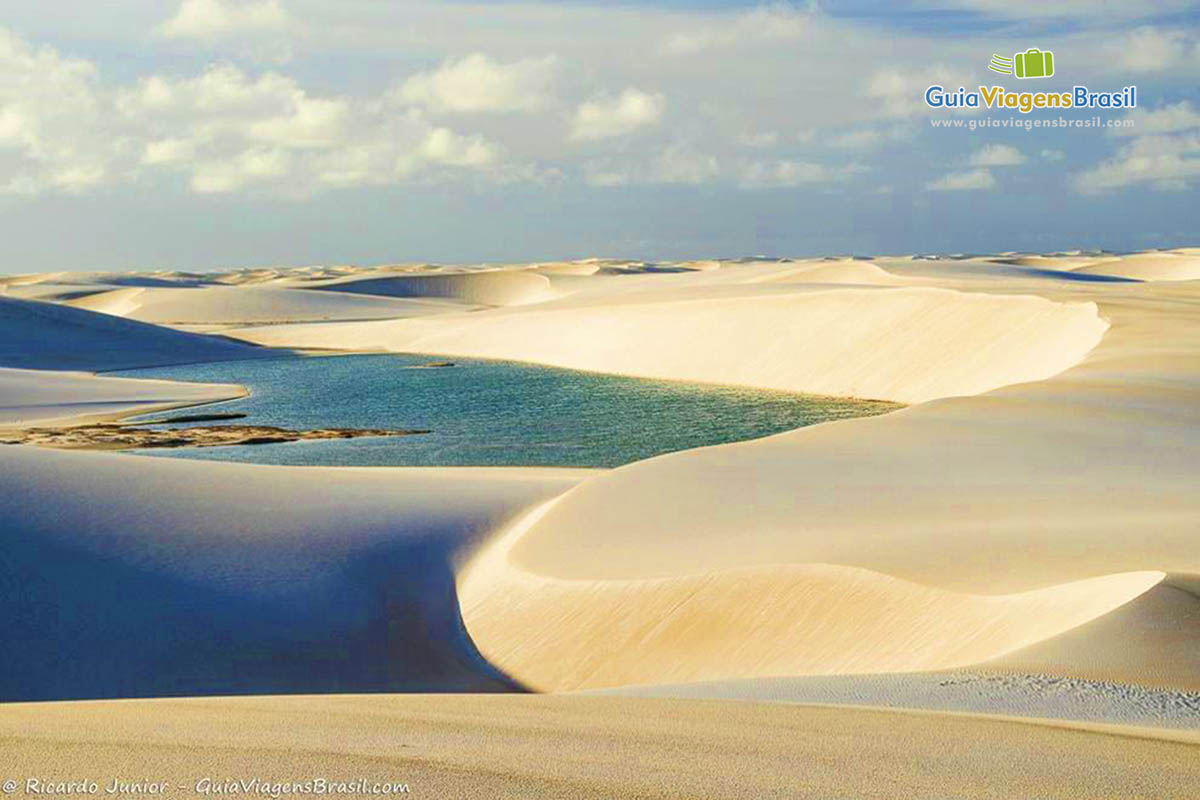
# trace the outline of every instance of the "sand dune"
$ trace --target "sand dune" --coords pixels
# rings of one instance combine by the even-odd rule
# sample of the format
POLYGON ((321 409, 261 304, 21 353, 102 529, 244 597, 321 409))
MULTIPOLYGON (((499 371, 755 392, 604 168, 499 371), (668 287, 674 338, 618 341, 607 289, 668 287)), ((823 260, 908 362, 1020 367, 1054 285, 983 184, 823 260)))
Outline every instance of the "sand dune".
POLYGON ((88 374, 0 368, 0 428, 51 424, 69 421, 75 424, 109 419, 136 411, 147 412, 242 397, 246 391, 240 386, 209 384, 186 384, 178 382, 101 377, 88 374))
POLYGON ((616 301, 602 294, 594 303, 567 308, 461 315, 437 319, 321 326, 286 326, 235 332, 240 337, 271 346, 372 348, 518 360, 634 376, 703 381, 824 394, 910 402, 985 391, 1007 384, 1049 377, 1076 362, 1097 343, 1106 326, 1089 303, 1061 304, 1034 297, 1001 297, 929 288, 903 288, 884 291, 833 290, 693 300, 654 297, 646 302, 616 301))
MULTIPOLYGON (((1043 674, 1081 684, 1131 686, 1149 709, 1162 693, 1195 689, 1199 506, 1195 490, 1200 430, 1200 282, 1186 280, 1194 254, 1182 251, 1118 256, 1099 254, 655 264, 599 262, 498 270, 317 268, 254 270, 234 279, 165 274, 123 289, 103 275, 92 285, 106 292, 63 301, 188 325, 253 323, 229 334, 271 346, 386 350, 517 359, 596 371, 898 400, 914 406, 884 416, 816 426, 756 441, 681 452, 596 474, 511 470, 289 470, 0 448, 0 495, 23 526, 5 554, 37 588, 34 566, 54 564, 75 578, 68 613, 53 617, 49 584, 6 611, 36 648, 16 654, 9 697, 95 696, 108 694, 508 685, 493 669, 537 689, 673 684, 724 679, 762 684, 771 677, 917 681, 913 670, 988 670, 1028 697, 1043 674), (93 630, 119 642, 149 630, 142 667, 113 652, 104 663, 61 667, 65 644, 93 630), (388 318, 319 322, 319 313, 350 314, 361 299, 388 318), (454 559, 469 544, 478 550, 465 569, 454 559), (337 642, 337 653, 311 652, 313 643, 337 642), (56 619, 51 638, 37 632, 56 619)), ((98 369, 120 358, 196 360, 260 352, 225 341, 10 296, 0 300, 2 366, 98 369)), ((60 376, 63 407, 76 414, 89 399, 83 376, 60 376)), ((26 374, 0 370, 0 398, 38 397, 26 374)), ((129 386, 94 384, 95 402, 110 402, 129 386)), ((171 386, 140 388, 161 400, 171 386)))
POLYGON ((260 357, 268 354, 260 349, 236 342, 191 334, 60 305, 0 296, 0 366, 52 370, 105 370, 191 362, 260 357))
POLYGON ((714 570, 698 575, 628 581, 562 580, 523 570, 510 551, 551 510, 552 502, 525 516, 459 575, 459 595, 468 629, 487 659, 535 690, 550 691, 797 674, 856 674, 944 669, 984 661, 1067 631, 1110 611, 1154 587, 1164 576, 1154 572, 1126 573, 1007 596, 981 596, 942 591, 860 569, 818 564, 714 570), (545 628, 528 626, 528 619, 541 619, 550 607, 569 612, 553 641, 553 657, 544 650, 545 628))
POLYGON ((146 322, 181 325, 245 325, 340 320, 389 319, 463 309, 463 305, 439 299, 383 297, 348 293, 252 286, 238 287, 213 286, 201 288, 144 288, 118 289, 70 300, 68 305, 146 322))
POLYGON ((329 281, 310 283, 304 288, 316 288, 330 292, 342 292, 403 298, 448 298, 475 305, 508 306, 537 302, 553 296, 549 281, 545 276, 524 270, 478 270, 453 273, 423 274, 400 274, 375 278, 372 273, 329 281))
MULTIPOLYGON (((920 665, 885 635, 871 651, 874 661, 853 662, 857 644, 878 635, 872 614, 848 611, 866 590, 852 582, 828 580, 817 595, 841 611, 798 633, 819 637, 815 649, 781 633, 804 595, 803 565, 842 564, 968 596, 1060 591, 1085 579, 1143 570, 1200 574, 1192 533, 1200 527, 1200 507, 1193 493, 1200 415, 1200 320, 1193 310, 1200 287, 1156 288, 1148 284, 1075 284, 1064 280, 1053 296, 1094 299, 1113 326, 1080 365, 1048 380, 1016 385, 975 396, 935 401, 881 417, 810 428, 756 442, 690 451, 629 465, 585 483, 554 504, 512 546, 511 556, 481 555, 495 573, 479 586, 505 585, 508 590, 475 603, 471 571, 463 576, 464 619, 480 650, 536 685, 562 687, 659 681, 663 676, 799 674, 943 668, 937 648, 918 648, 932 659, 920 665), (698 652, 687 631, 723 630, 726 618, 737 620, 735 644, 698 652), (522 637, 518 619, 558 620, 522 637), (752 614, 756 608, 787 610, 787 614, 764 613, 765 623, 752 614), (577 649, 583 630, 591 636, 587 653, 577 649), (716 601, 741 596, 742 607, 716 601), (575 659, 549 658, 565 648, 575 659)), ((1197 632, 1170 615, 1156 624, 1179 626, 1174 654, 1129 656, 1124 666, 1096 655, 1094 675, 1161 682, 1187 675, 1197 632)), ((915 275, 969 273, 978 281, 979 264, 925 268, 912 261, 915 275)), ((1091 607, 1099 618, 1139 595, 1144 586, 1091 607)), ((1034 619, 1052 626, 1053 614, 1025 611, 1016 624, 1034 635, 1034 619)), ((916 624, 922 630, 953 623, 954 614, 943 611, 916 624)), ((1068 657, 1043 655, 1029 660, 1062 670, 1068 657)), ((1046 636, 1052 639, 1087 621, 1082 614, 1046 636)), ((1027 340, 1034 354, 1057 345, 1027 340)), ((952 607, 967 614, 972 604, 960 596, 952 607)), ((996 658, 976 650, 959 662, 996 658)), ((991 291, 1012 290, 1000 277, 991 291)), ((946 629, 946 640, 967 641, 946 629)), ((903 620, 920 616, 912 605, 903 620)), ((900 607, 880 601, 873 609, 900 607)))
POLYGON ((462 632, 453 583, 453 563, 459 550, 525 507, 561 492, 588 475, 588 471, 540 469, 315 469, 228 464, 0 446, 0 492, 5 508, 3 553, 6 585, 22 587, 4 595, 3 616, 6 641, 23 643, 7 651, 0 675, 0 700, 238 693, 497 689, 511 685, 477 656, 462 632))
POLYGON ((1150 252, 1116 259, 1104 260, 1075 269, 1079 273, 1116 276, 1149 281, 1183 281, 1200 279, 1200 255, 1195 254, 1166 252, 1150 252))
POLYGON ((1184 732, 1184 736, 1200 738, 1200 692, 1059 675, 1051 672, 1034 673, 998 669, 988 664, 956 670, 865 675, 796 676, 633 686, 581 692, 585 696, 646 697, 906 709, 1083 723, 1115 724, 1184 732))
POLYGON ((1115 726, 1050 726, 968 716, 802 707, 762 703, 733 703, 605 697, 443 696, 437 697, 345 696, 141 701, 114 703, 9 705, 0 721, 9 772, 60 780, 161 775, 179 783, 168 794, 190 794, 198 779, 256 777, 263 781, 351 780, 407 782, 411 796, 471 798, 752 798, 911 797, 1008 798, 1191 797, 1200 777, 1197 746, 1186 734, 1115 726))
POLYGON ((771 276, 770 281, 789 281, 798 278, 809 283, 824 283, 848 285, 897 286, 914 283, 912 279, 906 279, 885 270, 874 264, 853 260, 831 262, 804 262, 793 270, 781 272, 771 276))
MULTIPOLYGON (((980 667, 993 671, 1071 676, 1096 681, 1178 688, 1200 693, 1200 589, 1200 579, 1193 575, 1173 575, 1128 603, 1084 625, 988 662, 980 667)), ((1200 707, 1196 708, 1195 724, 1200 725, 1200 707)))

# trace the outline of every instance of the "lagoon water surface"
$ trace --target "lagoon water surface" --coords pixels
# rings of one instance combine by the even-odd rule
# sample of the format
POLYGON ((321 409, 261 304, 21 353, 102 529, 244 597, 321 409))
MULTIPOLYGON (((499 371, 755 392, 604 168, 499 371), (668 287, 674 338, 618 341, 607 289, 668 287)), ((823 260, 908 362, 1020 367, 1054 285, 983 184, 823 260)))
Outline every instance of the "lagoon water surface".
POLYGON ((267 445, 134 451, 161 456, 293 465, 377 466, 487 466, 510 465, 612 467, 671 451, 757 438, 825 421, 878 414, 897 408, 896 404, 693 383, 630 378, 510 362, 454 358, 450 367, 430 367, 434 356, 381 354, 301 357, 225 362, 125 371, 116 374, 134 377, 240 384, 250 389, 250 397, 206 407, 205 411, 245 413, 247 418, 233 422, 298 429, 329 428, 428 429, 430 433, 410 436, 293 442, 267 445))

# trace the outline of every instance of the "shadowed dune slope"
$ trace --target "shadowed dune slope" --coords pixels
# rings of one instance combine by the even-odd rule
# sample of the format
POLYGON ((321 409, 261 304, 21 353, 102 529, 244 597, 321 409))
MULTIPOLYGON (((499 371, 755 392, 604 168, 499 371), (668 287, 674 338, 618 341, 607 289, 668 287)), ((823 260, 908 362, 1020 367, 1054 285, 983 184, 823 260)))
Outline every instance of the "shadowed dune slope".
POLYGON ((1075 269, 1076 273, 1116 276, 1149 281, 1183 281, 1200 279, 1200 255, 1193 253, 1150 252, 1123 257, 1118 259, 1104 260, 1075 269))
POLYGON ((331 281, 300 285, 304 288, 318 289, 331 292, 341 292, 409 298, 449 298, 470 304, 496 306, 518 305, 541 301, 553 296, 550 281, 544 276, 531 271, 507 269, 429 274, 400 274, 377 278, 370 274, 331 281))
POLYGON ((252 358, 267 355, 266 351, 242 343, 182 332, 77 308, 0 296, 0 366, 47 370, 85 370, 96 371, 191 362, 252 358))
POLYGON ((11 643, 0 671, 0 700, 290 692, 481 690, 512 687, 477 655, 461 630, 452 572, 456 552, 524 507, 559 493, 587 475, 587 471, 527 469, 314 469, 209 463, 97 453, 75 453, 0 446, 0 492, 5 508, 0 550, 0 592, 5 640, 11 643))

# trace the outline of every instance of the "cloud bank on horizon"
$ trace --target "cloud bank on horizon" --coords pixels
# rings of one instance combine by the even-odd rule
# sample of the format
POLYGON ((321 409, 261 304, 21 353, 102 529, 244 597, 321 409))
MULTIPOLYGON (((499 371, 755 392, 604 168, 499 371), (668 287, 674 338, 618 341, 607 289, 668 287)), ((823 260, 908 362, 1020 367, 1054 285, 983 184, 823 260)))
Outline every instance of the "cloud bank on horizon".
MULTIPOLYGON (((31 1, 0 11, 0 203, 9 250, 0 273, 58 268, 205 267, 253 262, 429 259, 452 261, 615 255, 651 257, 854 251, 1173 245, 1189 240, 1200 172, 1200 14, 1192 2, 1133 2, 1097 8, 1080 0, 918 0, 881 11, 868 3, 662 4, 359 2, 304 0, 130 0, 112 5, 65 1, 53 16, 31 1), (1053 49, 1058 69, 1053 87, 1138 85, 1139 108, 1105 115, 1130 119, 1131 127, 1085 129, 934 129, 922 93, 930 83, 972 87, 1000 80, 986 71, 990 54, 1019 52, 1030 45, 1053 49)), ((1013 111, 985 111, 975 116, 1018 117, 1013 111)))

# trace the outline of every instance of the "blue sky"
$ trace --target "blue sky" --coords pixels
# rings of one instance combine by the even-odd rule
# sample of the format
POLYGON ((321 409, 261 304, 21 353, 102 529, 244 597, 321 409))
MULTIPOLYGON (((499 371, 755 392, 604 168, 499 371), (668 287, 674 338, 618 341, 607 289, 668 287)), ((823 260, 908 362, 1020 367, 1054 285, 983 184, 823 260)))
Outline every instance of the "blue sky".
POLYGON ((517 261, 602 256, 660 259, 723 256, 1137 248, 1194 244, 1200 160, 1200 16, 1194 3, 1136 1, 1110 6, 1075 0, 950 0, 902 3, 455 3, 365 0, 131 0, 107 4, 68 0, 47 4, 17 1, 0 10, 0 273, 85 269, 203 269, 264 264, 517 261), (1102 111, 1102 121, 1130 118, 1132 128, 935 130, 930 118, 1021 117, 1016 112, 931 112, 921 100, 928 84, 1062 91, 1078 83, 1105 90, 1138 85, 1139 109, 1102 111), (1021 81, 987 72, 988 57, 1036 47, 1055 51, 1057 74, 1043 81, 1021 81))

